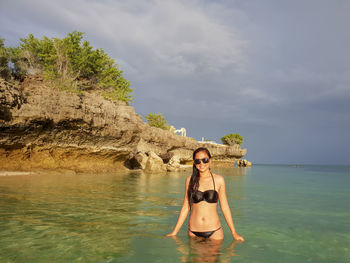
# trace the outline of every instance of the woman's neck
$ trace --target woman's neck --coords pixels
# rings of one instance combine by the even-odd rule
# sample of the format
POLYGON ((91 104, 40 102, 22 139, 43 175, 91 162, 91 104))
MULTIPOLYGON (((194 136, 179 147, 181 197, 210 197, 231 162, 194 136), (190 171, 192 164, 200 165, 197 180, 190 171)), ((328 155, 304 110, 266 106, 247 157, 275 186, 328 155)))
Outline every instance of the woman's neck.
POLYGON ((206 177, 211 176, 211 174, 210 170, 206 171, 201 173, 200 171, 199 176, 202 178, 206 177))

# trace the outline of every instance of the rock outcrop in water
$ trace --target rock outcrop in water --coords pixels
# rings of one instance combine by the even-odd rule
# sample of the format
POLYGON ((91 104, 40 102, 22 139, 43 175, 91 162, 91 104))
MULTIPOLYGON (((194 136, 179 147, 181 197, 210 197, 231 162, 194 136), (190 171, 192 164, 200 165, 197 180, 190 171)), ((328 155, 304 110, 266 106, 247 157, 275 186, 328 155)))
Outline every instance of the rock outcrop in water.
POLYGON ((121 168, 138 169, 143 169, 147 171, 174 171, 180 169, 181 165, 191 160, 192 151, 197 147, 204 146, 210 149, 216 161, 230 162, 245 155, 246 151, 238 146, 233 147, 216 144, 202 144, 192 138, 179 136, 167 131, 152 127, 142 121, 141 117, 135 113, 134 108, 123 103, 104 99, 98 92, 87 92, 83 94, 76 94, 47 87, 40 77, 30 77, 17 86, 0 79, 0 169, 15 170, 48 169, 67 169, 81 171, 109 171, 121 168))

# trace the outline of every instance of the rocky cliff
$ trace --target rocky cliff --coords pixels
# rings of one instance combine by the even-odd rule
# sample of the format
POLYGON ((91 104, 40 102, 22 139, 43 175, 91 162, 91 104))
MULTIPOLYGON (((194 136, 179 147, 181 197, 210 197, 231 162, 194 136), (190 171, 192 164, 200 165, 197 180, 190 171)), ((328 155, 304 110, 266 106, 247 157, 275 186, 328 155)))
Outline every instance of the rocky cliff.
POLYGON ((182 137, 160 129, 152 127, 142 121, 141 117, 136 114, 133 107, 117 102, 104 99, 98 92, 86 92, 82 94, 71 93, 57 89, 47 87, 39 76, 26 79, 23 83, 15 85, 0 79, 0 169, 13 170, 50 169, 68 169, 80 171, 107 171, 121 168, 136 169, 140 168, 149 171, 177 170, 185 162, 191 160, 192 151, 197 147, 205 146, 212 152, 214 159, 218 161, 231 161, 244 156, 246 152, 238 146, 233 147, 211 144, 202 144, 189 137, 182 137))

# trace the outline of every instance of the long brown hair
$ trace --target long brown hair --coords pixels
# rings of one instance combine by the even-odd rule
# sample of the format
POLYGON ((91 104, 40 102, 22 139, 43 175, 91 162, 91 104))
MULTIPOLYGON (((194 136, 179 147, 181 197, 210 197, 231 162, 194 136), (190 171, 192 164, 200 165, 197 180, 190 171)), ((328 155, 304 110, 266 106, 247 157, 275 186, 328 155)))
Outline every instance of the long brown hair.
MULTIPOLYGON (((187 195, 188 195, 188 199, 190 207, 192 206, 192 197, 194 193, 198 190, 199 186, 199 171, 196 167, 194 163, 193 166, 193 172, 189 183, 187 195)), ((206 152, 208 156, 210 159, 212 158, 210 153, 208 149, 204 147, 199 147, 201 148, 197 148, 193 153, 193 160, 194 160, 197 153, 202 151, 206 152)))

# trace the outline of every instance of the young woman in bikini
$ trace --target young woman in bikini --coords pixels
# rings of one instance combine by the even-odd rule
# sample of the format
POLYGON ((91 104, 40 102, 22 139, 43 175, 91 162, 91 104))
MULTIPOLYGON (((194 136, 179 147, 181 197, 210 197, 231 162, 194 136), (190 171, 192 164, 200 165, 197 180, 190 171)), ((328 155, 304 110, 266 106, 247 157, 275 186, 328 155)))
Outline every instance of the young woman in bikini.
POLYGON ((176 224, 173 231, 166 236, 175 236, 178 232, 186 219, 188 214, 192 208, 189 220, 188 236, 195 237, 209 238, 215 240, 222 240, 224 236, 217 210, 217 201, 219 200, 222 211, 226 221, 232 233, 233 239, 240 241, 244 241, 244 238, 237 233, 235 229, 227 199, 224 177, 214 174, 210 171, 211 157, 210 152, 205 148, 199 148, 194 151, 193 156, 194 163, 193 168, 193 174, 186 179, 186 187, 184 201, 176 224))

